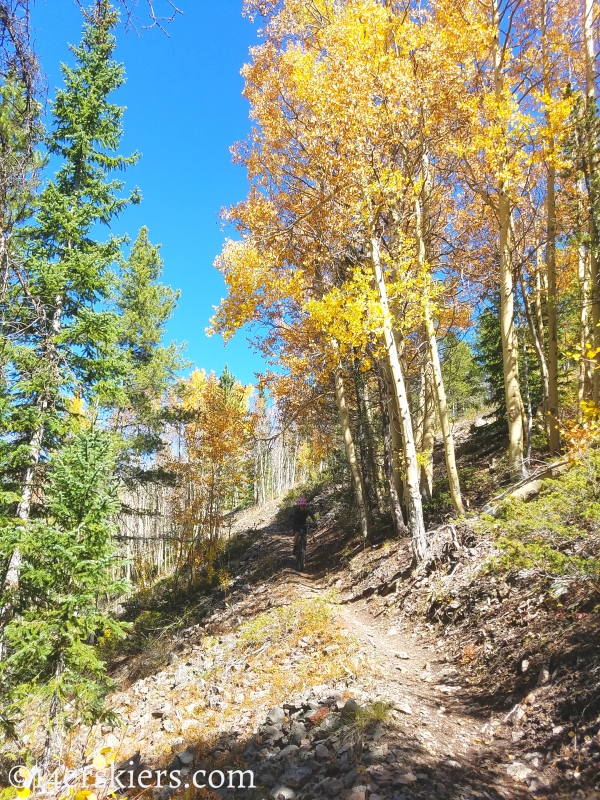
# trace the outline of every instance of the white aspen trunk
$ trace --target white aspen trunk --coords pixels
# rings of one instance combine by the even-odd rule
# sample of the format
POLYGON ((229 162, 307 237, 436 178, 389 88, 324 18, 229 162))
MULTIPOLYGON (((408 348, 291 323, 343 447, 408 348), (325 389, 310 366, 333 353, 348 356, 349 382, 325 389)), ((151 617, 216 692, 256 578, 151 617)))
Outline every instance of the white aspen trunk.
MULTIPOLYGON (((596 166, 595 143, 593 139, 593 131, 588 129, 587 135, 589 190, 589 223, 590 279, 591 311, 594 349, 600 348, 600 294, 598 260, 597 250, 598 246, 598 232, 596 226, 596 210, 597 200, 595 188, 596 182, 596 166)), ((591 116, 595 114, 595 50, 593 29, 595 9, 595 0, 584 0, 584 17, 583 22, 586 86, 586 112, 589 120, 591 116)), ((600 402, 600 354, 595 357, 595 368, 593 372, 593 399, 595 403, 600 402)))
POLYGON ((542 390, 545 424, 547 424, 547 413, 549 409, 549 383, 548 368, 543 348, 543 342, 539 339, 538 330, 535 324, 531 313, 531 309, 527 293, 527 289, 521 273, 519 277, 525 313, 534 346, 542 380, 542 390))
MULTIPOLYGON (((554 156, 554 137, 550 133, 549 148, 550 161, 547 165, 546 198, 547 231, 546 252, 546 268, 548 284, 547 314, 548 318, 548 396, 549 428, 549 448, 552 455, 560 453, 558 375, 558 342, 557 319, 556 262, 556 215, 555 192, 556 169, 553 162, 554 156)), ((548 21, 548 0, 541 0, 542 67, 545 93, 549 97, 551 91, 548 54, 547 25, 548 21)), ((552 130, 548 111, 546 114, 547 130, 552 130)))
POLYGON ((535 303, 536 315, 537 331, 540 342, 545 342, 545 328, 543 318, 542 296, 543 292, 541 275, 540 271, 541 251, 541 246, 536 249, 536 256, 534 269, 535 275, 535 303))
POLYGON ((368 519, 363 482, 349 421, 349 416, 344 387, 342 370, 340 366, 334 372, 335 393, 347 461, 351 472, 358 509, 361 532, 365 541, 368 536, 368 519))
MULTIPOLYGON (((578 249, 578 272, 580 309, 579 330, 579 340, 580 350, 578 400, 580 405, 583 401, 592 397, 592 377, 589 360, 585 356, 590 339, 589 321, 590 279, 590 264, 589 253, 583 243, 578 249)), ((583 196, 584 188, 580 182, 580 196, 583 196)), ((583 413, 580 407, 579 416, 581 422, 583 413)))
MULTIPOLYGON (((514 325, 514 295, 510 236, 512 212, 505 184, 502 180, 498 188, 498 210, 500 230, 499 241, 500 273, 500 314, 504 385, 509 437, 509 468, 513 479, 518 480, 524 478, 523 449, 523 425, 524 409, 520 391, 518 369, 518 346, 514 325)), ((492 21, 495 33, 492 48, 495 95, 500 102, 503 92, 502 56, 500 41, 500 25, 498 0, 492 0, 492 21)))
POLYGON ((423 561, 428 551, 428 545, 424 522, 419 482, 419 472, 410 411, 406 386, 394 337, 385 281, 380 258, 379 239, 372 235, 370 244, 372 265, 377 286, 384 319, 383 326, 383 334, 392 380, 392 385, 400 416, 403 445, 404 464, 406 479, 406 494, 405 498, 408 517, 408 527, 413 543, 414 556, 417 562, 423 561))
POLYGON ((393 380, 389 364, 389 360, 385 359, 382 363, 382 374, 385 380, 386 400, 387 409, 389 414, 392 455, 393 477, 395 489, 400 504, 402 504, 404 497, 404 483, 402 477, 402 467, 401 458, 404 448, 402 442, 400 416, 392 384, 393 380))
POLYGON ((385 364, 380 363, 378 367, 380 408, 382 420, 383 441, 385 476, 387 480, 390 508, 395 530, 398 536, 407 536, 407 531, 401 507, 401 495, 398 490, 402 485, 399 475, 399 470, 394 455, 392 440, 392 432, 393 424, 390 412, 391 400, 388 376, 385 364))
MULTIPOLYGON (((434 326, 427 296, 424 296, 424 319, 433 376, 433 381, 443 439, 446 467, 452 503, 455 511, 460 515, 464 515, 464 509, 462 501, 458 471, 456 461, 454 443, 448 412, 447 402, 434 326)), ((421 272, 425 267, 427 257, 423 225, 423 216, 419 199, 415 197, 415 227, 417 242, 417 261, 421 272)), ((427 212, 427 204, 430 188, 430 176, 427 156, 423 156, 423 177, 424 211, 427 212)))
POLYGON ((452 503, 455 511, 460 515, 464 515, 464 510, 456 461, 454 443, 448 412, 447 401, 433 322, 428 308, 425 307, 425 323, 427 331, 429 346, 429 351, 432 367, 434 386, 443 439, 447 473, 452 503))
POLYGON ((429 359, 424 366, 422 382, 423 417, 420 444, 421 455, 427 459, 421 466, 420 475, 420 487, 421 493, 427 500, 431 500, 433 491, 433 452, 435 440, 435 413, 434 390, 431 377, 429 359))

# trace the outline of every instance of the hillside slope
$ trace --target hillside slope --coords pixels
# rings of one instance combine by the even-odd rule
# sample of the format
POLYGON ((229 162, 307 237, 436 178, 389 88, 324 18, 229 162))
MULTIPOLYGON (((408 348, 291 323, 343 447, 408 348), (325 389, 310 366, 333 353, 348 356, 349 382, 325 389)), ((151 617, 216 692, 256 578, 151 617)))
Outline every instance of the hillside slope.
MULTIPOLYGON (((538 565, 503 564, 496 525, 506 534, 513 514, 531 528, 537 514, 548 528, 552 510, 566 491, 576 511, 577 469, 552 482, 538 499, 490 518, 473 515, 457 523, 444 522, 431 532, 431 557, 413 571, 409 541, 381 538, 365 548, 351 523, 352 513, 334 487, 325 487, 314 497, 320 520, 309 536, 307 570, 301 575, 293 567, 290 531, 277 501, 237 516, 228 550, 227 577, 218 590, 179 587, 177 594, 169 581, 132 599, 128 612, 135 623, 130 639, 138 649, 108 648, 119 689, 109 698, 120 724, 76 729, 65 745, 64 762, 82 765, 99 756, 117 761, 131 783, 130 796, 140 796, 139 775, 144 768, 179 773, 177 792, 165 785, 146 790, 157 800, 182 793, 187 797, 382 800, 485 798, 596 798, 597 770, 600 765, 600 696, 597 674, 600 662, 597 606, 600 590, 593 577, 549 574, 541 553, 538 565), (229 771, 251 769, 254 788, 229 787, 229 771), (196 789, 192 777, 200 769, 213 776, 212 785, 196 789)), ((20 739, 33 749, 41 735, 32 716, 31 728, 20 739)), ((570 558, 581 558, 574 528, 569 538, 570 558)), ((99 798, 108 793, 96 786, 99 798)))

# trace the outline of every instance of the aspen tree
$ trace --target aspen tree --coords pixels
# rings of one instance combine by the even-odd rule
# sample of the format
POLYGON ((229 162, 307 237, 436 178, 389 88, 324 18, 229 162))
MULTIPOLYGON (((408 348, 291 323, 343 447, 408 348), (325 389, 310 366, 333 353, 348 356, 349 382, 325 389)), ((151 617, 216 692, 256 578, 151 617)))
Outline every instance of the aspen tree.
MULTIPOLYGON (((454 447, 454 442, 451 430, 446 397, 434 325, 431 313, 429 297, 426 292, 423 299, 423 314, 432 371, 433 382, 443 439, 447 473, 452 501, 454 509, 459 515, 464 513, 454 447)), ((417 262, 420 269, 424 268, 427 258, 424 232, 423 217, 420 201, 418 195, 415 199, 415 227, 417 243, 417 262)), ((423 168, 423 203, 426 209, 430 190, 430 179, 428 159, 425 153, 422 160, 423 168)))
POLYGON ((406 385, 393 332, 385 279, 381 264, 379 238, 373 233, 371 237, 370 252, 372 266, 383 312, 383 337, 392 380, 392 386, 400 417, 403 448, 406 489, 405 500, 408 513, 408 529, 412 540, 415 559, 420 562, 428 553, 428 545, 423 516, 422 503, 419 484, 419 471, 406 385))
MULTIPOLYGON (((593 343, 595 351, 600 351, 600 280, 599 257, 598 251, 600 240, 597 221, 599 199, 598 192, 598 169, 595 138, 593 133, 597 112, 596 89, 595 85, 596 77, 596 58, 593 29, 595 6, 594 0, 583 0, 583 35, 585 74, 585 109, 587 133, 586 147, 588 195, 589 201, 589 246, 591 297, 591 320, 593 332, 593 343)), ((595 403, 600 403, 600 352, 595 357, 596 363, 593 375, 593 398, 595 403)))

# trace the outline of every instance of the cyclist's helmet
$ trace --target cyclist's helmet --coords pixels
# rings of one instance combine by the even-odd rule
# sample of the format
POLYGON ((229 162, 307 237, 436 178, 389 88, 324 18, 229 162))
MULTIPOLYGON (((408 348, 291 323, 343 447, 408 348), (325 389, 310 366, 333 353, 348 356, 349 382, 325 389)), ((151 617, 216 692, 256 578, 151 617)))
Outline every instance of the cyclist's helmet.
POLYGON ((304 506, 308 503, 307 502, 305 498, 299 498, 298 501, 298 505, 300 506, 304 506))

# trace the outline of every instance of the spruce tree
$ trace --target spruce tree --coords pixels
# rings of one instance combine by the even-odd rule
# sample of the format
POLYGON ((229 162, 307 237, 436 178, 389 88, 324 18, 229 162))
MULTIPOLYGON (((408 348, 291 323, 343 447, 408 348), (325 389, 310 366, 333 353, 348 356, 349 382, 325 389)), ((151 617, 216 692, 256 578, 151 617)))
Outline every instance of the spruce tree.
MULTIPOLYGON (((107 0, 98 0, 86 14, 83 37, 79 46, 74 48, 75 66, 62 66, 65 85, 57 94, 53 107, 52 129, 47 141, 48 152, 62 162, 53 180, 48 181, 39 197, 34 221, 21 229, 19 237, 21 259, 27 274, 26 284, 14 281, 7 303, 13 329, 7 371, 11 401, 5 414, 4 427, 11 440, 10 466, 17 476, 16 487, 21 498, 16 512, 23 530, 30 518, 40 462, 58 448, 69 431, 70 421, 66 406, 69 396, 77 395, 103 404, 114 397, 128 366, 119 345, 120 327, 117 313, 106 307, 115 286, 115 269, 123 239, 111 236, 104 242, 93 238, 98 225, 107 225, 131 203, 140 201, 137 191, 123 196, 123 183, 111 174, 136 162, 137 154, 127 157, 117 154, 122 132, 122 108, 110 102, 110 95, 125 82, 123 66, 112 59, 115 43, 113 31, 119 17, 107 0)), ((4 566, 0 568, 0 589, 18 584, 19 550, 14 543, 14 530, 0 539, 4 566)))
POLYGON ((147 227, 142 227, 120 274, 116 303, 120 314, 121 333, 119 342, 129 360, 123 387, 116 404, 114 423, 125 439, 128 454, 136 461, 142 456, 154 453, 161 445, 160 434, 164 423, 162 401, 167 390, 176 378, 176 371, 188 365, 181 355, 182 347, 173 342, 166 347, 161 344, 167 323, 176 306, 180 293, 159 282, 164 264, 159 254, 160 246, 151 245, 147 227))
POLYGON ((108 613, 109 601, 124 590, 123 582, 113 580, 111 576, 117 563, 112 540, 114 525, 110 518, 119 510, 118 485, 115 476, 115 443, 111 435, 89 426, 71 436, 50 463, 45 488, 45 508, 43 516, 30 520, 19 541, 21 559, 19 589, 13 615, 4 632, 9 654, 0 665, 0 702, 3 710, 0 717, 6 731, 11 732, 28 700, 35 696, 42 699, 49 720, 46 742, 46 762, 51 758, 60 719, 67 727, 78 720, 92 722, 102 717, 106 695, 111 683, 91 641, 100 631, 107 637, 120 638, 124 633, 123 626, 108 613))

